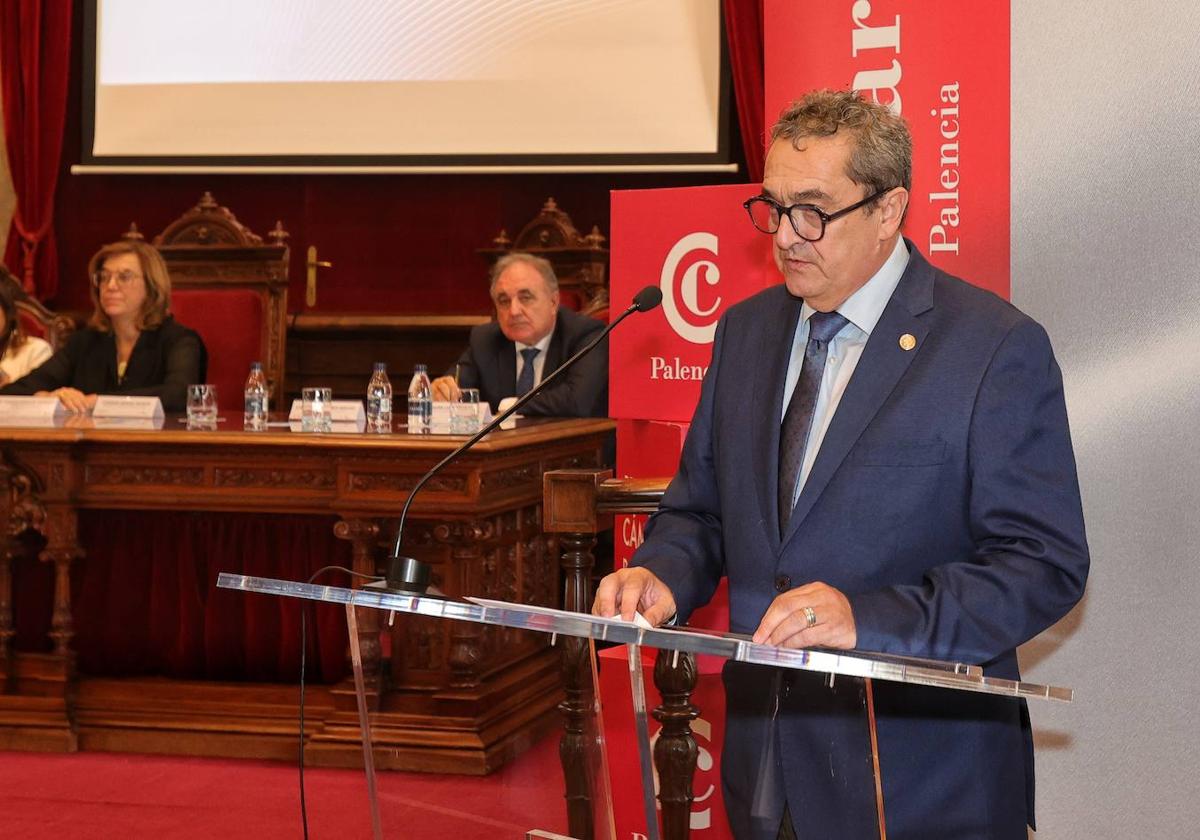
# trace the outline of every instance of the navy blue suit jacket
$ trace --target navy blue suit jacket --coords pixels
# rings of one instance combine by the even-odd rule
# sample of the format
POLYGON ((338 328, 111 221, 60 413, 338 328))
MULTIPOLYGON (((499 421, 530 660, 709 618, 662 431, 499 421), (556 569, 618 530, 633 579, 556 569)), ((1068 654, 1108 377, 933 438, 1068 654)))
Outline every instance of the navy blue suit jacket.
MULTIPOLYGON (((1018 678, 1015 648, 1061 618, 1081 598, 1089 562, 1060 374, 1044 329, 1009 303, 933 268, 909 242, 910 263, 868 342, 834 415, 782 541, 779 534, 775 489, 785 373, 802 303, 779 285, 730 308, 717 328, 711 365, 676 474, 633 562, 651 568, 674 592, 681 620, 710 598, 722 574, 730 579, 731 631, 751 634, 778 591, 820 580, 843 591, 852 603, 859 649, 980 663, 989 675, 1018 678), (898 340, 907 333, 916 339, 915 349, 905 351, 898 340)), ((1033 820, 1032 744, 1025 701, 874 682, 885 812, 889 838, 1021 838, 1033 820)), ((778 675, 765 668, 730 664, 725 672, 728 708, 723 770, 727 809, 738 837, 774 837, 779 813, 755 822, 750 812, 768 764, 774 765, 800 837, 877 838, 861 687, 846 679, 831 690, 801 671, 778 675)))
MULTIPOLYGON (((529 416, 582 417, 602 417, 607 415, 608 380, 608 349, 607 341, 578 362, 557 381, 523 407, 521 414, 529 416)), ((516 353, 514 343, 503 334, 495 321, 472 328, 468 347, 458 361, 460 387, 479 387, 482 398, 495 410, 502 399, 516 395, 516 353)), ((557 311, 556 322, 543 366, 543 376, 547 376, 595 337, 605 327, 602 322, 560 306, 557 311)))

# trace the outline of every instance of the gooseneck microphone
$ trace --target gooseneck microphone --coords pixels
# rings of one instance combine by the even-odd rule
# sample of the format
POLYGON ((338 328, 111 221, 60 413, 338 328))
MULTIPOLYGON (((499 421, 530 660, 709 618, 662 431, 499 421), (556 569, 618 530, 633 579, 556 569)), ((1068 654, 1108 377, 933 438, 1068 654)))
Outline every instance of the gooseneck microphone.
POLYGON ((428 564, 400 554, 406 517, 413 500, 421 488, 442 469, 496 428, 558 378, 568 369, 602 342, 616 326, 633 313, 650 311, 661 303, 662 293, 657 286, 647 286, 637 293, 629 307, 603 329, 598 335, 507 409, 496 417, 473 436, 426 472, 409 493, 398 520, 397 532, 386 575, 386 585, 390 588, 408 592, 424 593, 429 585, 430 571, 428 564))

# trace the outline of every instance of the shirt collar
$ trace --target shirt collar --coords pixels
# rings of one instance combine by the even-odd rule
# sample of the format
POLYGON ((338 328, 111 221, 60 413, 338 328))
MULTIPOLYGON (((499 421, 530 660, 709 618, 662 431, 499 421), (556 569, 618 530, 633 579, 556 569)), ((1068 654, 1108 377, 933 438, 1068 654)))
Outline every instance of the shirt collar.
MULTIPOLYGON (((838 312, 869 337, 896 288, 907 266, 910 256, 903 237, 897 237, 896 245, 886 261, 870 279, 837 308, 838 312)), ((806 302, 802 306, 801 317, 804 322, 816 311, 806 302)))
POLYGON ((518 353, 526 349, 533 347, 537 348, 540 352, 541 357, 544 357, 557 325, 554 328, 535 344, 529 345, 519 342, 514 342, 518 353))

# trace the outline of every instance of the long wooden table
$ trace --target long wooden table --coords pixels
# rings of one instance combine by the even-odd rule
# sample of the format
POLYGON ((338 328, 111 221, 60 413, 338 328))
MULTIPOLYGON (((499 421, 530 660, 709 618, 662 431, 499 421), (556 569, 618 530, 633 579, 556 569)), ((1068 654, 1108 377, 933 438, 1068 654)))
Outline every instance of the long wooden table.
MULTIPOLYGON (((72 647, 71 575, 73 565, 88 562, 78 536, 79 510, 92 509, 223 511, 335 515, 335 534, 353 545, 355 572, 373 574, 394 537, 394 518, 417 478, 464 439, 438 435, 245 432, 239 419, 211 431, 188 431, 172 416, 161 429, 141 431, 90 427, 0 428, 0 518, 8 546, 0 545, 0 748, 56 750, 92 749, 284 758, 297 755, 295 686, 90 676, 76 673, 72 647), (23 561, 17 537, 31 528, 46 537, 40 559, 56 569, 50 653, 15 652, 12 646, 12 563, 23 561)), ((482 774, 494 769, 559 722, 552 710, 561 698, 558 662, 542 636, 457 622, 404 622, 382 629, 376 615, 363 615, 359 632, 372 697, 376 760, 379 767, 482 774)), ((424 487, 411 508, 405 550, 433 564, 435 582, 448 596, 475 595, 542 605, 561 605, 560 571, 554 538, 541 531, 542 473, 547 470, 598 465, 612 420, 526 420, 513 430, 494 433, 424 487)), ((305 755, 312 764, 341 767, 362 764, 353 694, 350 683, 312 687, 307 701, 305 755)))

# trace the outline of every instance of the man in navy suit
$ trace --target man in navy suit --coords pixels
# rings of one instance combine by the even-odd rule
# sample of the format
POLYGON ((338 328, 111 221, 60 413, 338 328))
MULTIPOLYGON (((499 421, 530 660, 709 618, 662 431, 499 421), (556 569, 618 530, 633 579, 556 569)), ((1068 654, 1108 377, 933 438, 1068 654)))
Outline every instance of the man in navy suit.
MULTIPOLYGON (((631 566, 606 577, 598 589, 594 612, 681 621, 710 598, 722 574, 729 577, 731 630, 777 646, 857 649, 981 664, 988 675, 1019 678, 1015 649, 1065 615, 1082 595, 1089 562, 1060 372, 1043 328, 1007 302, 935 269, 900 232, 911 188, 911 138, 902 119, 851 92, 819 91, 791 105, 773 129, 761 194, 745 205, 755 226, 771 236, 783 283, 730 308, 717 328, 712 358, 678 470, 631 566)), ((830 685, 811 674, 730 663, 726 668, 727 715, 723 771, 727 809, 737 837, 878 838, 863 684, 843 678, 830 685)), ((872 694, 888 838, 1024 838, 1033 820, 1032 740, 1025 701, 876 681, 872 694)))
MULTIPOLYGON (((452 372, 432 382, 435 400, 457 400, 460 388, 479 388, 482 399, 495 409, 503 398, 523 395, 596 336, 604 327, 603 323, 560 306, 557 280, 549 261, 523 252, 506 254, 493 266, 490 291, 498 320, 472 329, 468 346, 457 363, 457 382, 452 372)), ((607 347, 602 345, 576 363, 570 370, 522 408, 523 415, 571 417, 606 416, 608 386, 607 347)))

